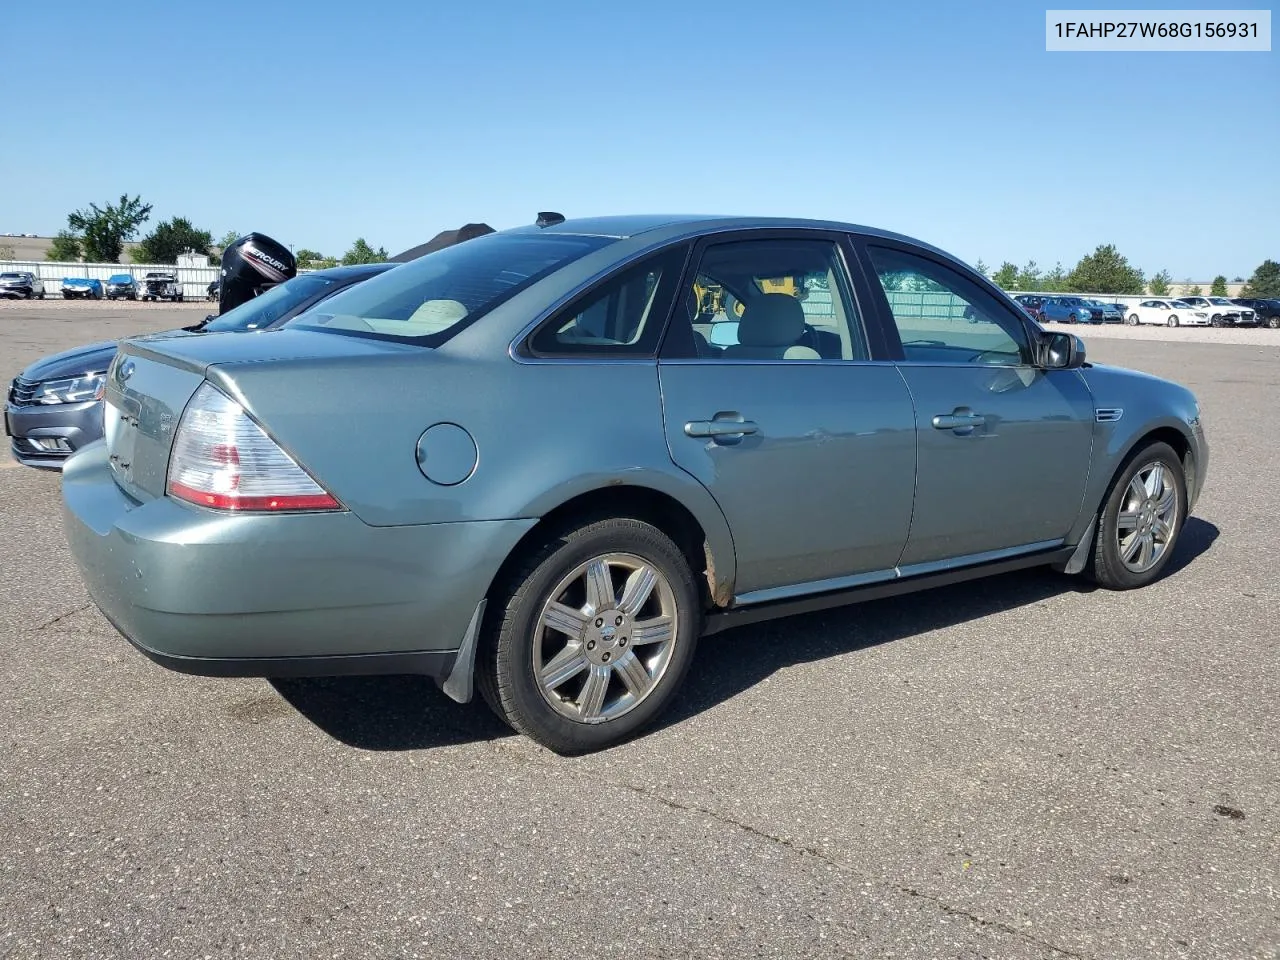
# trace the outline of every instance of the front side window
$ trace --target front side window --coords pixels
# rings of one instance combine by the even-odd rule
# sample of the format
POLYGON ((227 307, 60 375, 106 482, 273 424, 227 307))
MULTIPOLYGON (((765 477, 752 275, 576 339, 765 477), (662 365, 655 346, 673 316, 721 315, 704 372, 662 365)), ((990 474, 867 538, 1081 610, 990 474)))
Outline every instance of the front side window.
POLYGON ((1017 316, 973 281, 956 270, 932 260, 893 248, 868 246, 870 257, 901 339, 905 359, 910 362, 945 363, 977 363, 1017 365, 1032 362, 1028 334, 1017 316))
POLYGON ((726 242, 709 246, 702 255, 691 285, 682 291, 676 318, 687 335, 692 327, 693 352, 699 357, 729 360, 867 360, 869 353, 854 301, 848 289, 837 243, 827 240, 771 239, 726 242))
POLYGON ((431 347, 438 346, 503 301, 546 276, 593 251, 615 241, 611 238, 547 233, 494 233, 466 241, 427 255, 343 291, 289 321, 288 326, 350 335, 412 342, 431 347))
POLYGON ((673 292, 684 263, 686 246, 663 252, 609 279, 545 323, 529 340, 531 353, 538 356, 652 356, 656 351, 670 308, 673 292))

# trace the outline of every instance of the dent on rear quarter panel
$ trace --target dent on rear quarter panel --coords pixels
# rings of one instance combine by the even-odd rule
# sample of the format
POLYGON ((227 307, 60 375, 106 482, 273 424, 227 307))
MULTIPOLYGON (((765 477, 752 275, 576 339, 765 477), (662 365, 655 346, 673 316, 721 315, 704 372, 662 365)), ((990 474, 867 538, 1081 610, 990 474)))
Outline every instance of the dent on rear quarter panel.
POLYGON ((505 355, 481 359, 453 356, 444 348, 388 356, 308 359, 288 362, 230 364, 211 371, 316 479, 368 525, 385 526, 541 517, 577 495, 624 484, 655 489, 681 502, 699 521, 714 553, 718 587, 733 583, 734 555, 728 524, 707 491, 672 462, 664 438, 656 363, 518 363, 505 355), (433 485, 419 469, 416 450, 421 433, 436 423, 456 423, 473 436, 479 459, 472 476, 455 486, 433 485))

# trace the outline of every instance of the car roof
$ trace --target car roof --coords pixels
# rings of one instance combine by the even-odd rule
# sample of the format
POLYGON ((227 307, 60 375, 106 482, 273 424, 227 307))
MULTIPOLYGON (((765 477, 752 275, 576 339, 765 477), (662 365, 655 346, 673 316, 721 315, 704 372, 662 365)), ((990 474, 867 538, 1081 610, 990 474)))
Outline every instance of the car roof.
POLYGON ((307 271, 299 276, 306 275, 338 280, 351 279, 362 279, 374 276, 399 265, 395 263, 383 262, 378 263, 350 265, 307 271))
POLYGON ((930 251, 956 263, 963 263, 952 254, 917 238, 869 226, 840 221, 798 218, 732 215, 680 214, 635 214, 571 219, 542 227, 532 224, 500 231, 505 234, 552 233, 604 237, 622 240, 643 237, 656 243, 672 242, 702 235, 738 230, 759 229, 805 229, 855 233, 882 239, 902 241, 930 251))

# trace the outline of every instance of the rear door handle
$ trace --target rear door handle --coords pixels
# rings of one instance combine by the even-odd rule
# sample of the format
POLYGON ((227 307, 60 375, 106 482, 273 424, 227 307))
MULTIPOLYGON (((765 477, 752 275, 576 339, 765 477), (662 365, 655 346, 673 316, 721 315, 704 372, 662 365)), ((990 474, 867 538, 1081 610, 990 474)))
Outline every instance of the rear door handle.
POLYGON ((935 429, 942 430, 950 430, 960 432, 971 432, 974 428, 985 425, 986 421, 984 416, 970 412, 957 412, 950 414, 933 416, 932 424, 935 429))
POLYGON ((718 418, 712 420, 687 422, 684 426, 684 432, 687 436, 697 438, 739 437, 757 433, 759 428, 755 422, 738 419, 718 418))

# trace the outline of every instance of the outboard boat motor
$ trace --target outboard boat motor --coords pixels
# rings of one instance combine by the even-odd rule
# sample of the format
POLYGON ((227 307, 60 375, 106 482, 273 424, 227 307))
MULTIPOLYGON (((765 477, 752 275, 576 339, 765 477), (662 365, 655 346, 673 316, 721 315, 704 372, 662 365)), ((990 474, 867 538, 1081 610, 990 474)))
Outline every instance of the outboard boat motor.
POLYGON ((225 249, 222 255, 219 294, 219 315, 226 312, 297 275, 297 260, 289 249, 266 235, 258 233, 250 233, 240 238, 225 249))

